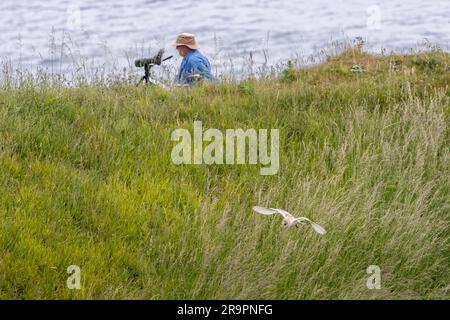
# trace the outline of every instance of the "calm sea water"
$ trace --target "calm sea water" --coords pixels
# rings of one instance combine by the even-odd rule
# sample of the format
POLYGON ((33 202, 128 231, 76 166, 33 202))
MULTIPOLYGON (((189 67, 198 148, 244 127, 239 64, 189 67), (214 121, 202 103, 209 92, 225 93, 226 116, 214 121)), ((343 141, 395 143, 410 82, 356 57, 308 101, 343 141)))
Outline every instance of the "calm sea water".
MULTIPOLYGON (((75 60, 82 58, 93 64, 114 63, 119 66, 127 66, 135 58, 149 55, 164 46, 169 53, 176 54, 170 45, 177 33, 185 31, 197 34, 203 52, 216 64, 232 60, 238 65, 252 51, 254 59, 261 62, 265 59, 272 63, 289 59, 298 55, 304 56, 329 45, 334 41, 362 36, 366 41, 369 50, 378 51, 382 49, 402 51, 418 47, 426 41, 439 45, 448 52, 450 45, 450 0, 359 0, 310 1, 306 0, 211 0, 206 1, 178 0, 106 0, 102 1, 80 0, 76 1, 60 0, 1 0, 0 5, 0 58, 26 66, 64 69, 73 66, 75 60)), ((176 65, 180 60, 174 59, 168 64, 176 65)))

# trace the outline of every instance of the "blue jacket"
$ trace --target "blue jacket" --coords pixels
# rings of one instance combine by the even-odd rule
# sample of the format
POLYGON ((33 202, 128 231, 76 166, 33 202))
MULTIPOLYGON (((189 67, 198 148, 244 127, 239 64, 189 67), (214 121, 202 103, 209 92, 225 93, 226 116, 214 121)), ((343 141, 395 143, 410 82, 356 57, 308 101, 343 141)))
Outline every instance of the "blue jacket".
POLYGON ((177 76, 176 83, 181 84, 187 84, 191 85, 197 81, 204 79, 208 80, 212 80, 211 67, 208 59, 197 50, 191 50, 183 59, 177 76))

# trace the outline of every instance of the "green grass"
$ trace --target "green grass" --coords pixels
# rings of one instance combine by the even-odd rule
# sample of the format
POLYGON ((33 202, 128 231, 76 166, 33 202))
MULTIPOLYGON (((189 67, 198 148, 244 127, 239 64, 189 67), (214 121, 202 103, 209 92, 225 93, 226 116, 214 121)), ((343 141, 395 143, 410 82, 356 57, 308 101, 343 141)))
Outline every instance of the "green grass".
POLYGON ((67 88, 23 83, 20 87, 0 89, 0 298, 9 299, 325 299, 397 299, 401 298, 446 299, 450 298, 450 160, 450 56, 439 51, 412 55, 373 56, 354 50, 349 50, 319 65, 298 70, 291 66, 276 80, 249 80, 239 84, 202 85, 192 89, 167 92, 157 88, 122 85, 67 88), (170 140, 171 131, 178 128, 192 129, 194 120, 202 120, 204 128, 276 128, 280 129, 280 172, 274 176, 259 176, 259 165, 173 165, 169 156, 175 143, 170 140), (280 217, 264 217, 251 212, 253 204, 283 208, 295 214, 306 215, 325 227, 329 233, 321 237, 308 228, 283 230, 280 217), (367 290, 368 265, 379 265, 382 271, 381 290, 367 290), (81 269, 81 290, 69 290, 66 286, 68 265, 78 265, 81 269))

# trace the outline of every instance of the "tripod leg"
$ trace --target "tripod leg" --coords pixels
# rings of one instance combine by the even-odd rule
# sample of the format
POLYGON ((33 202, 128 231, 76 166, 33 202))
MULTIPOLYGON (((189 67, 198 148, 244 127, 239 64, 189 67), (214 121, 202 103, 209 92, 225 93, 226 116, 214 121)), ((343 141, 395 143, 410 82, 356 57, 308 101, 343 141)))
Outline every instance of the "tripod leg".
POLYGON ((137 86, 138 86, 145 80, 145 76, 143 76, 136 85, 137 86))

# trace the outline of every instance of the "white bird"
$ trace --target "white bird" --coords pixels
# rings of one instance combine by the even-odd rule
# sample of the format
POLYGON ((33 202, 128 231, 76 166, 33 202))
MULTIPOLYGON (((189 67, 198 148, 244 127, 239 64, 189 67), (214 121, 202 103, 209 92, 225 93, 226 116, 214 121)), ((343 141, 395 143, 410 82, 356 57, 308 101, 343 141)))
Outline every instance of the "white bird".
POLYGON ((287 211, 280 209, 270 208, 266 208, 258 206, 254 206, 253 209, 256 213, 267 215, 280 214, 283 218, 283 227, 289 228, 295 225, 298 227, 297 223, 308 222, 311 226, 318 234, 323 235, 327 232, 323 227, 316 223, 305 217, 295 217, 287 211))

